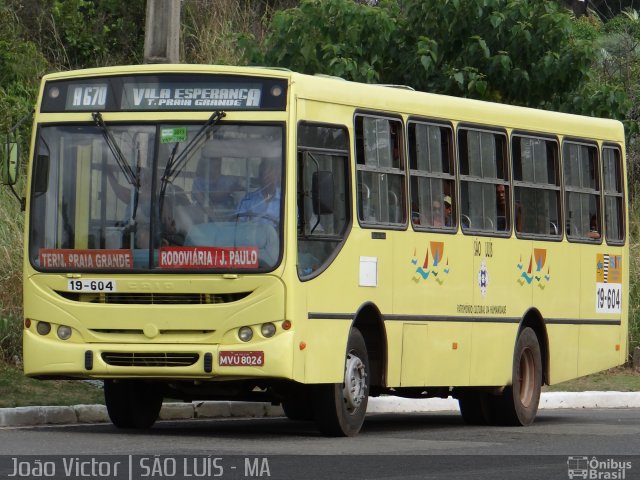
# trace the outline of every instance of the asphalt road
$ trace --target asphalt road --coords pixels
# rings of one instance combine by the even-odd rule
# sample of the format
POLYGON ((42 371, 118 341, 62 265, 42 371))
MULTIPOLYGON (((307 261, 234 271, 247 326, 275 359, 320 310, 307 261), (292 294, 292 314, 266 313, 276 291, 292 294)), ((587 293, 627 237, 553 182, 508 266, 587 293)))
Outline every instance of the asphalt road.
POLYGON ((534 425, 524 428, 465 426, 458 412, 441 412, 414 414, 369 414, 360 436, 353 438, 324 438, 317 433, 311 424, 289 421, 283 418, 223 419, 159 422, 148 432, 121 431, 108 424, 26 427, 7 427, 0 430, 0 479, 16 473, 15 477, 37 478, 35 467, 45 465, 55 470, 54 475, 40 475, 49 478, 121 478, 129 480, 148 478, 158 479, 204 477, 208 478, 335 479, 467 479, 567 479, 570 469, 579 478, 640 479, 640 409, 541 410, 534 425), (102 463, 108 470, 90 472, 91 460, 95 469, 102 463))

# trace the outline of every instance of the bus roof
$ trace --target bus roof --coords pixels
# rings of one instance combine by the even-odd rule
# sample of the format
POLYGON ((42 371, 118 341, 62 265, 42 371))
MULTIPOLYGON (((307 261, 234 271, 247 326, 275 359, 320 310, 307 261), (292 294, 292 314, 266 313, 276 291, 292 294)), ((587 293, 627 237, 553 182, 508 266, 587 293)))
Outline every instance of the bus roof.
POLYGON ((585 136, 611 141, 624 142, 624 129, 622 123, 616 120, 570 114, 444 95, 374 84, 364 84, 324 75, 309 75, 276 68, 189 64, 146 64, 95 68, 54 73, 43 76, 43 81, 112 75, 132 75, 162 73, 188 73, 199 74, 214 73, 287 78, 291 85, 291 94, 300 99, 331 102, 364 110, 371 110, 417 116, 437 120, 486 126, 507 127, 511 129, 579 137, 585 136))

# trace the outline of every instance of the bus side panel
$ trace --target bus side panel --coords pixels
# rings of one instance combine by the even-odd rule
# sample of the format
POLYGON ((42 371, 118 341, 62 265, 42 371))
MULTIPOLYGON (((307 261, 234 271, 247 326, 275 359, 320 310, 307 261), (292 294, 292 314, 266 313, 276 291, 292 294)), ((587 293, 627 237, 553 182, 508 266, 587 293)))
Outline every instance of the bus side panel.
POLYGON ((499 386, 511 384, 512 374, 513 355, 518 325, 514 324, 500 324, 474 323, 472 332, 473 338, 473 347, 471 357, 470 386, 499 386))
POLYGON ((623 267, 626 260, 622 255, 622 249, 603 244, 595 246, 586 245, 582 246, 582 256, 581 261, 583 274, 581 275, 582 295, 580 309, 580 318, 584 323, 580 326, 578 374, 580 376, 613 367, 620 363, 620 353, 626 341, 621 342, 620 333, 623 328, 619 325, 607 325, 589 324, 594 321, 626 323, 626 311, 623 307, 626 302, 624 295, 625 288, 623 267), (598 297, 599 289, 602 293, 602 297, 598 297))
POLYGON ((550 363, 549 374, 549 383, 554 384, 577 377, 578 357, 578 342, 580 329, 580 325, 572 325, 550 324, 546 326, 549 342, 549 359, 550 363))
POLYGON ((531 285, 520 286, 517 282, 519 275, 517 265, 520 252, 518 247, 530 245, 530 241, 521 244, 508 238, 495 238, 475 236, 469 238, 468 248, 473 252, 473 312, 471 316, 474 320, 473 326, 470 385, 506 385, 511 383, 512 373, 513 357, 518 327, 523 314, 531 305, 531 285), (518 288, 518 295, 513 293, 518 288))
POLYGON ((533 290, 533 305, 538 309, 546 326, 549 345, 549 366, 550 382, 555 383, 573 378, 577 375, 578 346, 579 336, 578 313, 580 309, 580 282, 576 280, 581 277, 580 246, 565 242, 534 242, 530 253, 523 252, 523 258, 532 265, 531 273, 523 272, 523 280, 531 282, 533 290))
POLYGON ((473 273, 471 258, 473 253, 470 238, 458 235, 408 231, 410 232, 394 232, 394 282, 393 313, 408 322, 403 327, 402 322, 386 322, 389 347, 387 381, 388 386, 447 386, 468 384, 471 347, 471 322, 458 322, 458 316, 471 314, 473 273), (417 328, 424 323, 424 329, 417 328))
POLYGON ((619 365, 619 350, 616 350, 616 345, 620 345, 619 333, 620 327, 616 326, 588 325, 580 325, 580 337, 578 364, 578 376, 582 376, 619 365))
POLYGON ((469 366, 471 351, 471 332, 467 324, 454 324, 448 323, 416 324, 404 323, 403 328, 403 338, 401 386, 436 386, 469 385, 469 366))
POLYGON ((351 325, 351 321, 335 320, 323 320, 313 319, 308 321, 298 345, 293 346, 298 351, 304 362, 304 383, 341 383, 344 377, 345 359, 347 340, 351 325))

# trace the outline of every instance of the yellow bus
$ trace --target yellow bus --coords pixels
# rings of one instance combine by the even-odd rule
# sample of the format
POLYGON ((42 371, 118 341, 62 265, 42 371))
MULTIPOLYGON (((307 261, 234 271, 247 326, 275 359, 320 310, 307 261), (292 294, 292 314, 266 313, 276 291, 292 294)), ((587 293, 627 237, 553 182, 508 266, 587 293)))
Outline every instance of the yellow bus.
POLYGON ((24 371, 37 378, 103 379, 107 411, 117 428, 148 428, 156 421, 163 399, 266 401, 281 405, 289 419, 314 421, 324 435, 353 436, 362 428, 369 396, 457 397, 464 421, 474 424, 528 425, 534 421, 542 387, 625 363, 627 355, 628 252, 624 129, 619 122, 450 97, 265 68, 191 65, 143 65, 73 71, 44 76, 36 108, 27 183, 24 261, 24 371))

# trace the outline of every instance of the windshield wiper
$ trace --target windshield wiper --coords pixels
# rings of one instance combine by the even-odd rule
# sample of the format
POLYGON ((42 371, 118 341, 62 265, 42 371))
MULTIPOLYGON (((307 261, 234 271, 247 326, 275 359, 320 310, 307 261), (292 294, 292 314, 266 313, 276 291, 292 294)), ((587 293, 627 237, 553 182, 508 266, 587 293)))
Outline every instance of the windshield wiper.
POLYGON ((203 125, 193 138, 189 142, 176 158, 177 149, 179 144, 177 142, 172 150, 164 171, 161 181, 160 198, 161 196, 161 208, 162 203, 168 183, 171 183, 181 171, 190 154, 198 144, 206 132, 220 121, 227 114, 223 111, 215 111, 203 125))
POLYGON ((93 112, 92 115, 96 125, 101 129, 103 136, 118 165, 129 183, 137 190, 139 187, 139 182, 138 177, 118 146, 111 132, 106 125, 100 112, 93 112))

